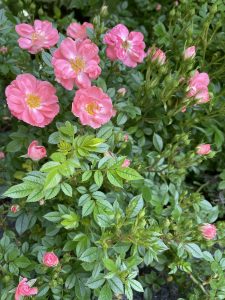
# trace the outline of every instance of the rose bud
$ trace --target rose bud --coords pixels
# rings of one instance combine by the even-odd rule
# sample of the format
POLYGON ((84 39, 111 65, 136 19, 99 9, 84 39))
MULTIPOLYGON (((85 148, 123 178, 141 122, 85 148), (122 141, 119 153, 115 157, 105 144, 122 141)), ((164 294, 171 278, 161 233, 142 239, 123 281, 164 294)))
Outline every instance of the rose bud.
POLYGON ((205 224, 203 225, 202 225, 200 229, 202 233, 202 235, 205 239, 210 240, 214 239, 216 235, 217 231, 217 229, 215 225, 211 224, 205 224))
POLYGON ((16 213, 20 210, 20 206, 18 205, 13 205, 10 207, 10 211, 15 214, 16 213))
POLYGON ((186 48, 183 54, 185 60, 189 59, 193 59, 194 58, 196 54, 196 50, 195 46, 190 46, 192 47, 188 47, 187 50, 186 48))
POLYGON ((126 88, 119 88, 121 89, 117 89, 119 90, 117 91, 119 95, 124 96, 126 94, 127 90, 126 88))
POLYGON ((35 140, 29 145, 28 150, 27 157, 28 157, 33 160, 36 161, 37 161, 47 156, 46 152, 46 148, 44 146, 40 146, 38 145, 38 141, 35 140))
POLYGON ((54 267, 58 265, 59 261, 58 257, 52 252, 46 252, 43 257, 43 264, 48 267, 54 267))
POLYGON ((211 148, 210 144, 199 144, 201 145, 197 146, 197 154, 200 155, 207 155, 211 152, 211 148))
POLYGON ((129 166, 131 162, 129 159, 125 159, 122 165, 120 165, 124 168, 130 167, 129 166))

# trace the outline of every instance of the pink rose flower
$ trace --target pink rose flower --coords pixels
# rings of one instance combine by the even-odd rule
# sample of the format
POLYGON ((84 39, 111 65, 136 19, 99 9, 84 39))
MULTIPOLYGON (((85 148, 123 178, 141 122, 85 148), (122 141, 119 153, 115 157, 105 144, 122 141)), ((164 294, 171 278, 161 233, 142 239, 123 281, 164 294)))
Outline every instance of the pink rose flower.
POLYGON ((8 48, 6 46, 2 46, 1 48, 0 46, 0 53, 5 54, 8 52, 8 48))
POLYGON ((186 48, 183 55, 185 60, 189 59, 193 59, 194 58, 196 54, 196 50, 195 46, 190 46, 192 47, 188 47, 187 50, 186 48))
POLYGON ((87 38, 88 38, 87 32, 87 28, 93 29, 94 28, 92 24, 87 22, 84 22, 82 25, 78 23, 74 22, 70 24, 67 29, 67 35, 74 39, 78 39, 83 40, 87 38))
POLYGON ((32 26, 28 24, 23 23, 18 25, 16 25, 15 29, 17 33, 20 37, 18 40, 19 45, 22 49, 26 49, 29 53, 34 54, 38 53, 44 49, 48 49, 52 47, 57 43, 59 39, 59 35, 57 30, 56 29, 52 27, 52 23, 48 21, 44 21, 36 20, 34 22, 34 26, 32 26))
POLYGON ((48 267, 54 267, 58 265, 59 261, 58 257, 52 252, 46 252, 43 257, 43 264, 48 267))
POLYGON ((131 32, 128 31, 127 27, 122 24, 118 24, 106 33, 104 37, 104 42, 107 46, 106 53, 107 57, 111 60, 119 60, 123 62, 126 66, 131 67, 136 67, 138 63, 142 62, 145 56, 144 47, 145 49, 144 37, 142 33, 133 31, 131 32))
POLYGON ((214 239, 217 233, 217 229, 215 225, 211 224, 205 224, 203 225, 202 225, 200 229, 204 238, 208 240, 210 240, 214 239))
POLYGON ((149 48, 147 52, 147 56, 151 55, 151 61, 154 62, 154 61, 158 63, 160 65, 166 64, 165 63, 166 59, 166 55, 161 49, 157 48, 153 49, 155 48, 149 48))
POLYGON ((200 104, 208 102, 210 100, 208 90, 208 86, 210 81, 207 73, 199 73, 197 70, 194 75, 190 78, 188 86, 188 90, 187 97, 193 97, 198 100, 198 104, 200 104))
POLYGON ((20 206, 18 205, 13 205, 10 207, 10 211, 13 213, 17 213, 20 209, 20 206))
POLYGON ((37 80, 33 75, 29 74, 22 74, 17 76, 15 80, 7 87, 5 92, 9 109, 13 116, 33 126, 44 127, 50 123, 58 113, 59 111, 58 99, 56 95, 56 90, 49 82, 37 80))
POLYGON ((32 141, 28 148, 28 150, 27 157, 28 157, 33 160, 36 161, 37 161, 47 156, 46 152, 46 148, 44 146, 40 146, 38 145, 38 141, 34 140, 35 141, 32 141))
POLYGON ((210 153, 211 151, 211 145, 209 144, 199 144, 201 145, 197 146, 197 154, 200 155, 206 155, 210 153))
POLYGON ((36 295, 38 292, 38 290, 35 286, 34 288, 30 287, 29 283, 27 283, 27 278, 23 278, 22 281, 20 281, 16 289, 15 296, 15 300, 21 300, 21 297, 25 296, 29 296, 36 295))
POLYGON ((125 159, 122 165, 120 165, 124 168, 130 167, 129 166, 131 162, 129 159, 125 159))
POLYGON ((54 69, 56 80, 65 88, 69 90, 73 89, 74 85, 76 85, 80 88, 85 88, 91 86, 91 80, 96 79, 101 73, 101 69, 98 64, 100 63, 100 59, 98 55, 99 48, 92 42, 88 39, 81 41, 79 40, 75 41, 70 38, 65 38, 62 42, 59 48, 55 51, 53 55, 52 62, 54 69))
POLYGON ((119 90, 118 88, 118 92, 117 90, 118 94, 120 94, 122 96, 124 96, 126 94, 127 90, 126 88, 120 88, 119 90))
POLYGON ((3 151, 0 151, 0 160, 4 159, 5 157, 5 155, 3 151))
POLYGON ((72 111, 75 116, 79 118, 82 125, 88 125, 93 128, 98 128, 109 121, 115 114, 115 110, 113 108, 112 102, 110 98, 107 94, 102 91, 102 89, 94 86, 87 88, 78 90, 75 95, 72 106, 72 111))

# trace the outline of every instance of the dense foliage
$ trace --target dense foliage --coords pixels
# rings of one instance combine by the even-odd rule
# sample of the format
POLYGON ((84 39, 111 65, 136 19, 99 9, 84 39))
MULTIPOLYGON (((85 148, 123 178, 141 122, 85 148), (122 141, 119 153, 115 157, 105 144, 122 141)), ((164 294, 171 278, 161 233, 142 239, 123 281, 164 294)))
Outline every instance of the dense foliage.
POLYGON ((225 9, 223 0, 198 0, 162 1, 161 5, 153 0, 106 1, 94 0, 18 0, 4 0, 0 7, 0 193, 0 300, 20 299, 20 296, 32 296, 36 299, 76 299, 83 300, 94 299, 105 300, 126 298, 132 300, 138 295, 144 299, 149 300, 158 295, 158 299, 163 299, 160 293, 161 289, 174 290, 167 299, 225 299, 225 200, 224 132, 225 98, 225 9), (23 23, 33 25, 35 20, 50 21, 58 32, 51 28, 52 39, 43 47, 36 43, 38 37, 33 32, 28 46, 27 36, 21 36, 25 29, 17 26, 23 23), (76 36, 74 27, 68 32, 68 26, 73 22, 94 24, 83 30, 84 39, 76 36), (124 36, 127 30, 119 26, 118 33, 110 30, 119 24, 125 25, 130 31, 125 42, 119 38, 122 31, 124 36), (42 112, 30 111, 40 104, 38 97, 46 97, 42 112), (133 43, 136 52, 129 54, 129 47, 133 43), (28 87, 36 92, 27 96, 28 87), (84 68, 84 58, 88 67, 84 68), (100 115, 100 107, 105 109, 100 115))

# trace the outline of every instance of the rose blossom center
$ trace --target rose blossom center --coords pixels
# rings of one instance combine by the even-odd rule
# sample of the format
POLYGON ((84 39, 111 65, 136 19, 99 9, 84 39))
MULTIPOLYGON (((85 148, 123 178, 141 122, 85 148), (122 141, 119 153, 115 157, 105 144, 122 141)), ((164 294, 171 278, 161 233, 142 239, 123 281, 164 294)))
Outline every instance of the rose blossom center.
POLYGON ((70 63, 72 68, 76 74, 77 74, 83 70, 85 66, 85 62, 82 58, 78 57, 75 57, 77 58, 71 60, 70 63))
POLYGON ((86 105, 86 110, 90 115, 94 115, 97 109, 98 111, 99 109, 99 105, 95 102, 93 102, 86 105))
POLYGON ((32 42, 34 42, 38 40, 43 40, 44 38, 44 33, 40 31, 36 32, 34 32, 31 34, 31 38, 32 42))
POLYGON ((27 97, 26 102, 29 107, 29 108, 33 109, 39 107, 41 103, 41 100, 39 96, 33 94, 29 94, 27 97))
POLYGON ((130 44, 129 41, 126 40, 122 42, 122 47, 126 50, 128 50, 130 48, 130 44))

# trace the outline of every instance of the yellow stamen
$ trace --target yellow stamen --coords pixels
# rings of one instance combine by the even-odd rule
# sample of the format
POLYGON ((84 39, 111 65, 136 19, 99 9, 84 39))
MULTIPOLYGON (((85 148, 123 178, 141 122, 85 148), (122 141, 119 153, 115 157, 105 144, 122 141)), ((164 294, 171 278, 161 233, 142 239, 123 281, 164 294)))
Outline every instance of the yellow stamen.
POLYGON ((99 108, 99 105, 95 102, 93 102, 86 105, 86 110, 90 115, 94 115, 96 110, 100 109, 99 108))
POLYGON ((32 33, 31 37, 32 41, 34 41, 38 39, 39 37, 39 35, 38 34, 34 32, 35 33, 32 33))
POLYGON ((75 72, 77 74, 83 70, 85 66, 85 62, 82 58, 78 57, 76 57, 76 58, 70 61, 71 66, 72 68, 75 72))
POLYGON ((129 42, 126 40, 122 43, 122 47, 126 50, 128 50, 130 46, 129 42))
POLYGON ((27 97, 26 102, 29 107, 29 108, 33 109, 39 107, 41 103, 41 101, 40 97, 37 96, 33 94, 29 94, 27 97))

